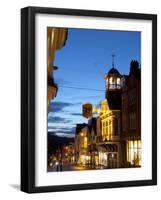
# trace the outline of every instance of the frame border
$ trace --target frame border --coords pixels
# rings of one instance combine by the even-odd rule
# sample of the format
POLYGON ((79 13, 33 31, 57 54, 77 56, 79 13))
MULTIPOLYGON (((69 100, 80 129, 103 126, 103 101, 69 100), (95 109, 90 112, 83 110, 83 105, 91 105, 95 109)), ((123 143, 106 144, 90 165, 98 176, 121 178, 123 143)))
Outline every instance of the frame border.
POLYGON ((68 9, 60 8, 34 7, 26 7, 21 9, 21 190, 28 193, 49 192, 53 192, 75 190, 99 189, 110 188, 127 187, 140 186, 157 185, 157 15, 153 14, 130 13, 105 11, 89 10, 68 9), (35 17, 37 13, 46 14, 54 14, 65 15, 80 16, 103 17, 144 20, 152 20, 152 179, 148 180, 128 181, 112 182, 98 183, 78 184, 70 185, 48 186, 43 186, 39 187, 35 186, 35 89, 35 31, 35 17))

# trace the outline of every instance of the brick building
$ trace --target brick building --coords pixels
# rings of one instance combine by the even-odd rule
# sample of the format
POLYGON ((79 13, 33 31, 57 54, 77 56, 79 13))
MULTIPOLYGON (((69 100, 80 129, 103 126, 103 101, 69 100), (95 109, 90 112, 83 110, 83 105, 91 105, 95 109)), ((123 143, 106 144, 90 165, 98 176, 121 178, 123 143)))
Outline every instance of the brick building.
POLYGON ((130 71, 128 76, 123 76, 122 79, 123 86, 122 89, 122 137, 126 142, 126 158, 127 163, 131 166, 140 166, 141 164, 141 70, 137 61, 131 61, 130 67, 130 71))

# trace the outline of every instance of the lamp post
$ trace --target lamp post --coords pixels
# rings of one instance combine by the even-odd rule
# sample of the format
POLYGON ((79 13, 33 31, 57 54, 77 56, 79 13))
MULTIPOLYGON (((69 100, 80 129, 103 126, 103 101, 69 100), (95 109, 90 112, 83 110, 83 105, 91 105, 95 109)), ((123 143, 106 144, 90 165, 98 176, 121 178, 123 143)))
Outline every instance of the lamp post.
POLYGON ((57 161, 55 162, 56 168, 56 170, 59 171, 59 162, 57 161))

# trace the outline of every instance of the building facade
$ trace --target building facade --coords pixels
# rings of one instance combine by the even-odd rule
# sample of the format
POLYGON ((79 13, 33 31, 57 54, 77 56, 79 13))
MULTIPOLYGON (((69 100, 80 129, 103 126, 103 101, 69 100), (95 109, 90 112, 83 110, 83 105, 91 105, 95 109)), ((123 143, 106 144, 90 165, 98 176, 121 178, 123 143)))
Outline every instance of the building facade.
POLYGON ((99 164, 102 165, 109 167, 107 168, 112 168, 121 167, 123 164, 123 158, 124 156, 122 150, 123 143, 121 140, 121 115, 120 110, 112 110, 108 109, 108 105, 107 100, 102 101, 103 107, 100 112, 101 126, 101 136, 98 136, 97 139, 97 145, 99 148, 99 164), (106 103, 106 108, 105 105, 105 101, 106 103))
POLYGON ((141 166, 141 75, 138 61, 132 61, 130 65, 130 71, 128 75, 121 75, 117 69, 113 66, 104 77, 106 82, 105 99, 101 101, 99 108, 93 109, 95 113, 97 110, 97 117, 88 117, 88 124, 78 124, 76 128, 75 145, 75 152, 77 156, 76 162, 80 164, 95 166, 99 168, 110 168, 135 167, 141 166))
POLYGON ((122 91, 122 136, 123 138, 126 143, 126 160, 128 165, 131 166, 141 166, 141 72, 138 61, 132 61, 130 65, 130 71, 128 76, 124 76, 122 79, 123 86, 122 91))
POLYGON ((121 98, 122 92, 121 79, 122 77, 118 70, 113 65, 109 72, 104 76, 106 83, 105 99, 101 102, 100 110, 99 113, 101 132, 97 138, 97 144, 99 151, 99 164, 107 167, 108 168, 115 168, 122 167, 124 164, 125 157, 124 146, 124 142, 122 141, 121 134, 121 98))
POLYGON ((72 143, 67 144, 63 145, 62 150, 62 158, 63 164, 73 164, 74 162, 74 144, 72 143))
POLYGON ((56 82, 55 84, 53 73, 54 75, 54 70, 58 69, 57 68, 54 64, 55 51, 60 49, 65 45, 67 38, 67 29, 61 28, 56 28, 48 27, 47 32, 47 53, 48 59, 47 66, 48 90, 48 108, 49 106, 52 98, 53 98, 56 96, 58 88, 56 82))
POLYGON ((74 145, 75 153, 75 163, 83 165, 85 165, 89 163, 89 159, 88 146, 89 141, 88 143, 89 128, 87 123, 86 125, 85 123, 83 124, 77 124, 76 126, 75 141, 74 145))
POLYGON ((98 129, 97 124, 98 126, 97 122, 97 118, 95 117, 91 117, 88 121, 89 132, 88 133, 88 150, 89 160, 90 165, 95 166, 97 166, 99 164, 98 157, 97 139, 97 133, 98 135, 97 131, 98 129))

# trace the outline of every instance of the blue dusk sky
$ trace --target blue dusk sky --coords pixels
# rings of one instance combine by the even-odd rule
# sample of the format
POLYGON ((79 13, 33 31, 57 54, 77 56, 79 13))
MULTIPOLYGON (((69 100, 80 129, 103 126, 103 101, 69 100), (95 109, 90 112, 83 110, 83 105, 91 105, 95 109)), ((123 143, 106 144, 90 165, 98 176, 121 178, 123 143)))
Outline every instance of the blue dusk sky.
POLYGON ((52 132, 60 136, 73 137, 75 133, 75 128, 77 123, 87 123, 87 119, 82 116, 82 104, 86 102, 91 102, 96 107, 105 97, 105 85, 104 74, 110 70, 112 66, 112 54, 116 55, 114 63, 116 67, 121 74, 128 74, 131 60, 137 60, 141 62, 141 32, 120 31, 81 29, 75 29, 69 28, 67 40, 65 46, 61 49, 56 51, 54 65, 58 66, 58 70, 54 71, 54 79, 58 86, 58 90, 57 97, 52 100, 48 115, 48 132, 52 132), (66 88, 68 87, 75 87, 73 88, 66 88), (86 88, 84 89, 78 89, 80 88, 86 88))

